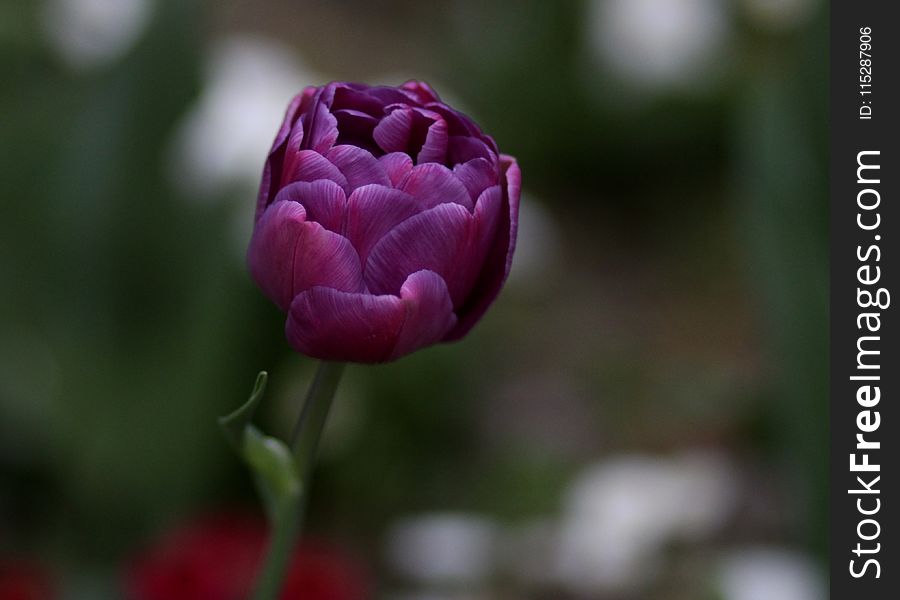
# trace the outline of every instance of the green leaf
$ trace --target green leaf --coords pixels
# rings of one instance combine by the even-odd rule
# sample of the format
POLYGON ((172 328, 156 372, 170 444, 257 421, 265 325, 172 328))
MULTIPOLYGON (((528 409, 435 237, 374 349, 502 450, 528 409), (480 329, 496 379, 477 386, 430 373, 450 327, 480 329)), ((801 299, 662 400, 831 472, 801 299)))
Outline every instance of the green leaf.
POLYGON ((276 512, 282 502, 299 496, 301 489, 301 483, 294 458, 288 446, 278 439, 264 434, 252 425, 247 425, 244 430, 242 456, 256 476, 260 491, 270 512, 276 512))
POLYGON ((249 398, 244 404, 230 414, 220 417, 218 421, 226 437, 239 453, 243 456, 243 442, 245 429, 251 422, 254 413, 261 400, 266 387, 267 379, 267 371, 261 371, 258 375, 249 398))
POLYGON ((264 434, 252 424, 252 418, 263 397, 267 381, 267 373, 264 371, 259 373, 249 398, 243 405, 233 412, 217 419, 226 437, 239 455, 250 468, 269 516, 274 520, 284 506, 294 501, 299 497, 302 487, 296 462, 289 447, 279 439, 264 434))

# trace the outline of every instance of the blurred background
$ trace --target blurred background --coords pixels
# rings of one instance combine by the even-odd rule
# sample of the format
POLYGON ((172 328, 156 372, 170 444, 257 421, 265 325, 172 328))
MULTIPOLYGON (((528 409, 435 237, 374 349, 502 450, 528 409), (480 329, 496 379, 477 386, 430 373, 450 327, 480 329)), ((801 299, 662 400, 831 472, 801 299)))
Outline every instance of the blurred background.
POLYGON ((288 432, 315 364, 291 352, 283 336, 283 317, 253 285, 243 264, 262 162, 291 96, 303 86, 338 79, 395 84, 414 77, 429 81, 447 101, 473 116, 523 168, 524 188, 519 247, 509 284, 483 322, 464 341, 423 351, 390 365, 347 369, 315 472, 307 530, 354 565, 362 597, 404 600, 608 599, 817 600, 826 598, 827 520, 827 3, 820 0, 455 0, 447 2, 326 0, 0 0, 0 598, 133 598, 134 563, 154 554, 164 541, 218 514, 257 515, 252 483, 213 420, 244 402, 258 370, 269 370, 270 386, 261 421, 274 434, 288 432))

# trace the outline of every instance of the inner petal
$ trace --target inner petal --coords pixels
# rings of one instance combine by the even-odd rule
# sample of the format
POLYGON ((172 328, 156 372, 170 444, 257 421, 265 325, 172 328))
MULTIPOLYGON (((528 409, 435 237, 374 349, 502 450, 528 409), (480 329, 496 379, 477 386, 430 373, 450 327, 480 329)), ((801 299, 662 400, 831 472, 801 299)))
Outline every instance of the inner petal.
POLYGON ((445 203, 456 203, 470 210, 474 207, 474 201, 461 181, 446 167, 437 163, 425 163, 414 167, 403 179, 398 187, 416 198, 423 210, 445 203))
POLYGON ((362 262, 364 264, 372 248, 384 235, 394 227, 417 213, 419 209, 415 199, 406 193, 388 186, 376 185, 368 185, 356 189, 347 201, 347 213, 344 234, 356 248, 362 262))
POLYGON ((473 217, 465 207, 450 203, 440 205, 407 219, 395 227, 374 246, 365 264, 364 277, 370 290, 376 293, 398 293, 407 275, 423 269, 434 271, 446 281, 455 304, 460 301, 468 290, 463 290, 458 284, 457 270, 467 268, 464 258, 468 253, 473 217))
POLYGON ((300 203, 305 208, 307 220, 317 222, 332 232, 341 233, 347 200, 343 189, 333 181, 325 179, 311 182, 294 182, 283 188, 275 197, 275 202, 286 200, 300 203))

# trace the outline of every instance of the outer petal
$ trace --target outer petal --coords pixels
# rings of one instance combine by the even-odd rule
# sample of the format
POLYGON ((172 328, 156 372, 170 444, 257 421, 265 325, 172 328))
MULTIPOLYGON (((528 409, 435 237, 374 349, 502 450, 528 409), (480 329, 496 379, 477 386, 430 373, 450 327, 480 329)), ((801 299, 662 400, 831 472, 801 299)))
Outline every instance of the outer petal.
POLYGON ((504 175, 505 187, 495 238, 490 248, 481 273, 465 303, 457 308, 458 321, 455 327, 443 339, 449 341, 460 339, 474 326, 497 296, 508 275, 516 243, 519 206, 521 187, 521 172, 514 158, 507 155, 501 155, 500 160, 504 175))
POLYGON ((282 181, 283 166, 288 142, 287 138, 294 124, 299 121, 297 116, 309 102, 311 97, 316 93, 316 87, 307 87, 292 99, 286 111, 281 127, 277 133, 264 165, 260 188, 258 193, 255 220, 258 221, 266 207, 272 202, 277 189, 273 189, 282 181))
MULTIPOLYGON (((302 105, 306 102, 308 103, 310 98, 316 93, 316 88, 311 86, 306 88, 301 92, 293 97, 287 108, 283 122, 277 134, 272 146, 273 151, 287 139, 289 134, 294 129, 294 125, 298 120, 298 111, 302 111, 302 105)), ((302 133, 301 133, 298 141, 302 141, 302 133)))
POLYGON ((325 229, 317 223, 306 221, 306 210, 299 203, 286 201, 271 204, 255 227, 248 251, 248 264, 251 274, 264 293, 284 311, 288 308, 293 298, 300 292, 315 286, 327 286, 346 291, 360 291, 364 288, 358 256, 349 241, 339 235, 325 229))
POLYGON ((472 210, 474 203, 467 189, 457 177, 446 167, 437 163, 427 163, 415 166, 404 178, 398 187, 416 198, 421 208, 425 210, 444 203, 455 203, 472 210))
POLYGON ((282 180, 283 172, 282 168, 285 150, 283 141, 281 147, 273 150, 265 162, 263 169, 260 186, 257 197, 254 221, 258 222, 266 208, 274 197, 277 188, 276 187, 282 180))
POLYGON ((390 180, 383 167, 371 153, 361 148, 350 145, 334 146, 327 154, 327 158, 343 173, 351 190, 369 184, 390 185, 390 180))
POLYGON ((342 231, 347 199, 343 189, 331 180, 325 179, 311 182, 294 182, 281 189, 276 196, 274 202, 278 202, 284 200, 298 202, 305 208, 307 220, 317 222, 330 231, 341 233, 342 231))
POLYGON ((387 186, 369 185, 357 189, 351 194, 348 203, 344 231, 344 235, 349 239, 356 249, 364 265, 370 252, 377 242, 394 227, 419 212, 416 200, 404 192, 387 186))
POLYGON ((370 363, 386 361, 395 346, 405 318, 405 309, 400 298, 393 295, 374 296, 366 293, 347 293, 324 287, 315 287, 298 295, 291 304, 285 330, 288 341, 296 351, 318 359, 370 363))
POLYGON ((297 153, 297 159, 295 167, 290 173, 285 172, 285 178, 282 185, 297 181, 305 181, 310 182, 322 179, 332 180, 349 193, 349 184, 343 173, 332 163, 318 152, 310 150, 303 150, 297 153))
POLYGON ((287 339, 294 349, 304 354, 321 359, 371 363, 391 360, 438 341, 456 323, 446 286, 439 276, 429 271, 420 271, 411 275, 403 284, 399 297, 390 294, 375 296, 363 293, 346 293, 323 287, 316 287, 302 293, 292 302, 286 326, 287 339))
POLYGON ((469 297, 464 304, 456 310, 459 320, 454 328, 444 337, 444 341, 457 340, 467 334, 483 315, 499 293, 509 273, 513 255, 516 249, 516 236, 519 220, 519 198, 522 188, 522 174, 516 161, 512 156, 500 154, 500 164, 504 174, 505 188, 497 228, 497 232, 481 272, 469 297))
POLYGON ((521 190, 521 171, 515 158, 509 155, 501 154, 500 157, 501 167, 505 173, 507 184, 507 195, 509 203, 510 227, 510 234, 509 247, 506 255, 504 273, 504 280, 509 273, 516 244, 521 190))
POLYGON ((284 311, 288 308, 293 298, 293 271, 294 249, 306 219, 304 206, 294 202, 279 202, 268 207, 256 224, 248 249, 247 260, 251 275, 265 295, 284 311))
POLYGON ((394 359, 418 349, 432 344, 440 340, 455 324, 457 320, 446 284, 439 275, 431 271, 423 270, 410 275, 401 288, 400 294, 406 310, 406 317, 395 346, 389 358, 394 359))
POLYGON ((394 228, 377 243, 370 253, 365 266, 364 276, 370 290, 376 293, 398 293, 403 282, 409 274, 425 269, 433 271, 442 276, 446 282, 455 305, 465 299, 468 290, 464 288, 461 274, 465 271, 467 264, 463 257, 467 256, 473 229, 473 218, 466 208, 457 204, 450 203, 440 205, 411 217, 394 228))

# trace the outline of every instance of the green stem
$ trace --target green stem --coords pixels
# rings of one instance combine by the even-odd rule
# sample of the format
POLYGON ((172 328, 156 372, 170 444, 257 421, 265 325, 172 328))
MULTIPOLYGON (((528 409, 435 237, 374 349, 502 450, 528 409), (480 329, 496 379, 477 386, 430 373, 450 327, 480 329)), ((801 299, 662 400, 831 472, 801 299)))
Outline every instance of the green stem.
POLYGON ((293 548, 301 528, 302 514, 302 490, 290 498, 286 498, 274 516, 271 524, 271 535, 266 557, 263 568, 258 577, 254 600, 276 600, 279 595, 287 569, 293 548))
POLYGON ((309 389, 305 403, 291 436, 290 445, 298 465, 301 469, 301 481, 305 481, 314 459, 316 450, 326 421, 333 398, 345 367, 344 363, 321 361, 314 379, 309 389))
POLYGON ((277 509, 272 516, 272 532, 264 565, 258 580, 254 600, 276 600, 280 592, 291 554, 302 529, 303 514, 309 490, 309 481, 315 455, 335 393, 345 366, 341 363, 321 361, 314 379, 308 391, 303 408, 291 436, 291 447, 296 463, 301 484, 294 493, 286 494, 278 503, 277 509))

